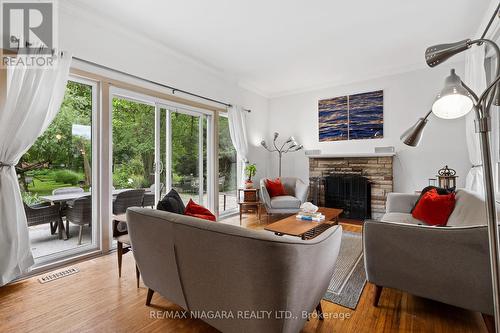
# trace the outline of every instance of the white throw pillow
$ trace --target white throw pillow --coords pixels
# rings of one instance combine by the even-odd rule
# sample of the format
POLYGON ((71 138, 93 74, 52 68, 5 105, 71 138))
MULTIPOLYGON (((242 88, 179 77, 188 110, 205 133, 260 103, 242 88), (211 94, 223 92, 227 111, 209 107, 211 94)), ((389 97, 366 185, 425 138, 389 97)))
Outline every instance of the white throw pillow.
POLYGON ((464 189, 458 189, 456 192, 456 200, 455 207, 447 222, 447 226, 459 227, 468 226, 485 225, 487 224, 486 213, 486 208, 484 198, 478 194, 464 189))

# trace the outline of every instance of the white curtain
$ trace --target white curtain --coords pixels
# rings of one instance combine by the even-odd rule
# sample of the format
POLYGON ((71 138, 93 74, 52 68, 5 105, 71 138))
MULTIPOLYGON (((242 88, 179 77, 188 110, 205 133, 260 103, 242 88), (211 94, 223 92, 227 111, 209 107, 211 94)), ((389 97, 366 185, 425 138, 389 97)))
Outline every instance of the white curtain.
POLYGON ((19 64, 11 73, 9 88, 4 107, 0 111, 0 286, 9 282, 27 271, 34 263, 29 243, 27 223, 15 167, 22 156, 50 124, 58 112, 63 99, 68 78, 71 59, 71 54, 66 53, 61 57, 55 57, 54 67, 48 68, 26 67, 19 64))
MULTIPOLYGON (((476 116, 474 112, 470 112, 466 117, 466 138, 469 157, 472 167, 468 173, 466 179, 466 188, 473 191, 484 194, 483 171, 479 139, 479 135, 475 131, 475 126, 474 121, 476 116)), ((466 54, 465 69, 464 82, 478 95, 486 89, 486 71, 484 62, 485 56, 485 48, 484 45, 471 48, 466 54)))
POLYGON ((245 180, 245 167, 248 162, 248 145, 246 125, 245 112, 243 108, 239 106, 233 106, 228 109, 228 117, 230 134, 233 145, 239 157, 239 166, 241 174, 240 185, 243 185, 245 180))

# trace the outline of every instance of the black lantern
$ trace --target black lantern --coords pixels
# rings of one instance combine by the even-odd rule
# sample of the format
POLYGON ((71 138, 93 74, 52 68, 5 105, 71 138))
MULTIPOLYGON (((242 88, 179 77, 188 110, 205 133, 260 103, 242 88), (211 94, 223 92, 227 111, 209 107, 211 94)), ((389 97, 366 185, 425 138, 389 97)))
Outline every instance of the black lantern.
POLYGON ((448 168, 447 164, 446 166, 438 171, 438 175, 437 175, 439 183, 439 187, 446 189, 454 189, 456 186, 456 178, 459 176, 456 176, 456 171, 453 169, 448 168))

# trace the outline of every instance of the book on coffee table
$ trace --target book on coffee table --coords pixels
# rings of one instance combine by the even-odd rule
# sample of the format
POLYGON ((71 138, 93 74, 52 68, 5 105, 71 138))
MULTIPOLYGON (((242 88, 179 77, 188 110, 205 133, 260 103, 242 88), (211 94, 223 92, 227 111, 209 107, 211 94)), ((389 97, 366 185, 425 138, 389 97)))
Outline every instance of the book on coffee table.
POLYGON ((298 220, 294 214, 290 216, 268 225, 263 229, 273 232, 278 236, 287 235, 300 237, 303 239, 311 238, 307 235, 312 234, 316 237, 317 233, 313 231, 320 227, 323 230, 327 230, 323 226, 327 227, 335 224, 338 222, 338 218, 343 211, 342 209, 320 207, 318 211, 325 216, 325 219, 319 222, 302 220, 298 220))

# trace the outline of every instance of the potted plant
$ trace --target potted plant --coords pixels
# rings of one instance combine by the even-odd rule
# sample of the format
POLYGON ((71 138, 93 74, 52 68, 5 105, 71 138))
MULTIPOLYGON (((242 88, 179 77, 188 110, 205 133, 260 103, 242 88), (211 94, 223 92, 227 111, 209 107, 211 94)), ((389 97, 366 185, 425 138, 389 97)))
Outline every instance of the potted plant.
POLYGON ((247 179, 245 182, 245 188, 249 189, 252 188, 253 188, 253 184, 252 177, 254 177, 255 176, 257 171, 256 166, 255 164, 248 164, 245 168, 245 173, 248 178, 247 179))

